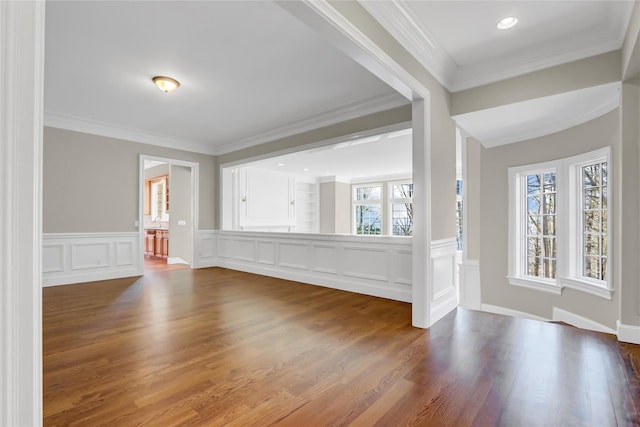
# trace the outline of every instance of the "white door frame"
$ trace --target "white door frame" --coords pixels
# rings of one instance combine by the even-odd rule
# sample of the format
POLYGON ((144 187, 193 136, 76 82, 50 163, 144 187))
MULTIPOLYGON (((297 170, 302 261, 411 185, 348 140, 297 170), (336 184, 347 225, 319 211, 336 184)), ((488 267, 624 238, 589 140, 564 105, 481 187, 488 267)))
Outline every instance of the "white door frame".
MULTIPOLYGON (((139 163, 139 213, 138 217, 139 243, 140 250, 138 256, 139 256, 140 274, 144 275, 144 240, 145 236, 144 227, 144 190, 145 180, 144 165, 145 161, 158 161, 166 163, 170 165, 182 166, 191 168, 191 204, 192 216, 191 220, 192 224, 192 250, 190 266, 192 269, 196 264, 197 235, 198 227, 199 193, 199 163, 177 159, 140 154, 139 163)), ((169 239, 171 235, 171 225, 169 228, 169 239)))
POLYGON ((14 2, 0 1, 0 396, 0 425, 14 426, 21 425, 37 426, 42 424, 42 240, 42 162, 45 2, 34 1, 14 2))

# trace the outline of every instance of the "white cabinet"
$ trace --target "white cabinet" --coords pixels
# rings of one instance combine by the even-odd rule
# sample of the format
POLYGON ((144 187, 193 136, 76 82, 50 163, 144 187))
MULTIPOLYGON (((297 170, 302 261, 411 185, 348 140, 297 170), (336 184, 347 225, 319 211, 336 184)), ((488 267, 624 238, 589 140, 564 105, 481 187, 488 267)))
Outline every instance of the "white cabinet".
POLYGON ((296 226, 295 191, 295 179, 287 175, 264 170, 249 168, 238 169, 238 190, 237 194, 238 214, 238 225, 240 230, 289 231, 296 226))

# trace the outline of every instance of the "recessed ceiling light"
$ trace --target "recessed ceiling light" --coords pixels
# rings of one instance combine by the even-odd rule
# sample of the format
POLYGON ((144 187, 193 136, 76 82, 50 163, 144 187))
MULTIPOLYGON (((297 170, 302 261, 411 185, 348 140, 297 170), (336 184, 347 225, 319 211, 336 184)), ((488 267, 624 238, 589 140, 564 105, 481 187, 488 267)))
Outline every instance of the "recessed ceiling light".
POLYGON ((153 83, 159 88, 166 93, 176 90, 180 85, 178 81, 170 77, 162 76, 156 76, 152 78, 153 83))
POLYGON ((278 163, 277 166, 281 167, 285 165, 284 163, 278 163))
POLYGON ((518 19, 514 16, 510 16, 503 19, 498 22, 497 27, 499 29, 508 29, 513 27, 518 23, 518 19))
POLYGON ((310 171, 309 170, 309 168, 304 168, 303 170, 306 172, 310 171))

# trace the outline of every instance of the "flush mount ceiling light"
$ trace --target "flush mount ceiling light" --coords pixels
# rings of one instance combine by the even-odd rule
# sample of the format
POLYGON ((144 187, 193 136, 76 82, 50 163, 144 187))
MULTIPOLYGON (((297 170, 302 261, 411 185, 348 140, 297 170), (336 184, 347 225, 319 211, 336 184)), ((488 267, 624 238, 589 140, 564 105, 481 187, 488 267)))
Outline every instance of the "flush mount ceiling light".
POLYGON ((164 76, 156 76, 152 78, 153 83, 159 88, 166 93, 176 90, 180 85, 178 81, 172 78, 164 76))
POLYGON ((514 16, 510 16, 503 19, 498 22, 497 27, 497 28, 502 30, 507 29, 509 29, 513 27, 518 23, 518 19, 514 16))

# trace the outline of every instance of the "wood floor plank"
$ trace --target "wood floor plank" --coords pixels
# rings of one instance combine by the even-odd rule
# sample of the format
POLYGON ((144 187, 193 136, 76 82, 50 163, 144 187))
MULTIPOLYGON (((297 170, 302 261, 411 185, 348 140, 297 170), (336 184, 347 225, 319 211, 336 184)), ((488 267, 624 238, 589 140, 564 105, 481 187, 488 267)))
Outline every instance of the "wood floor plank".
POLYGON ((152 425, 233 426, 385 426, 426 425, 430 426, 561 425, 591 426, 640 425, 640 346, 619 344, 615 337, 565 326, 458 309, 427 330, 412 328, 409 304, 218 268, 197 270, 154 267, 143 277, 47 288, 43 290, 44 425, 50 426, 152 425))

